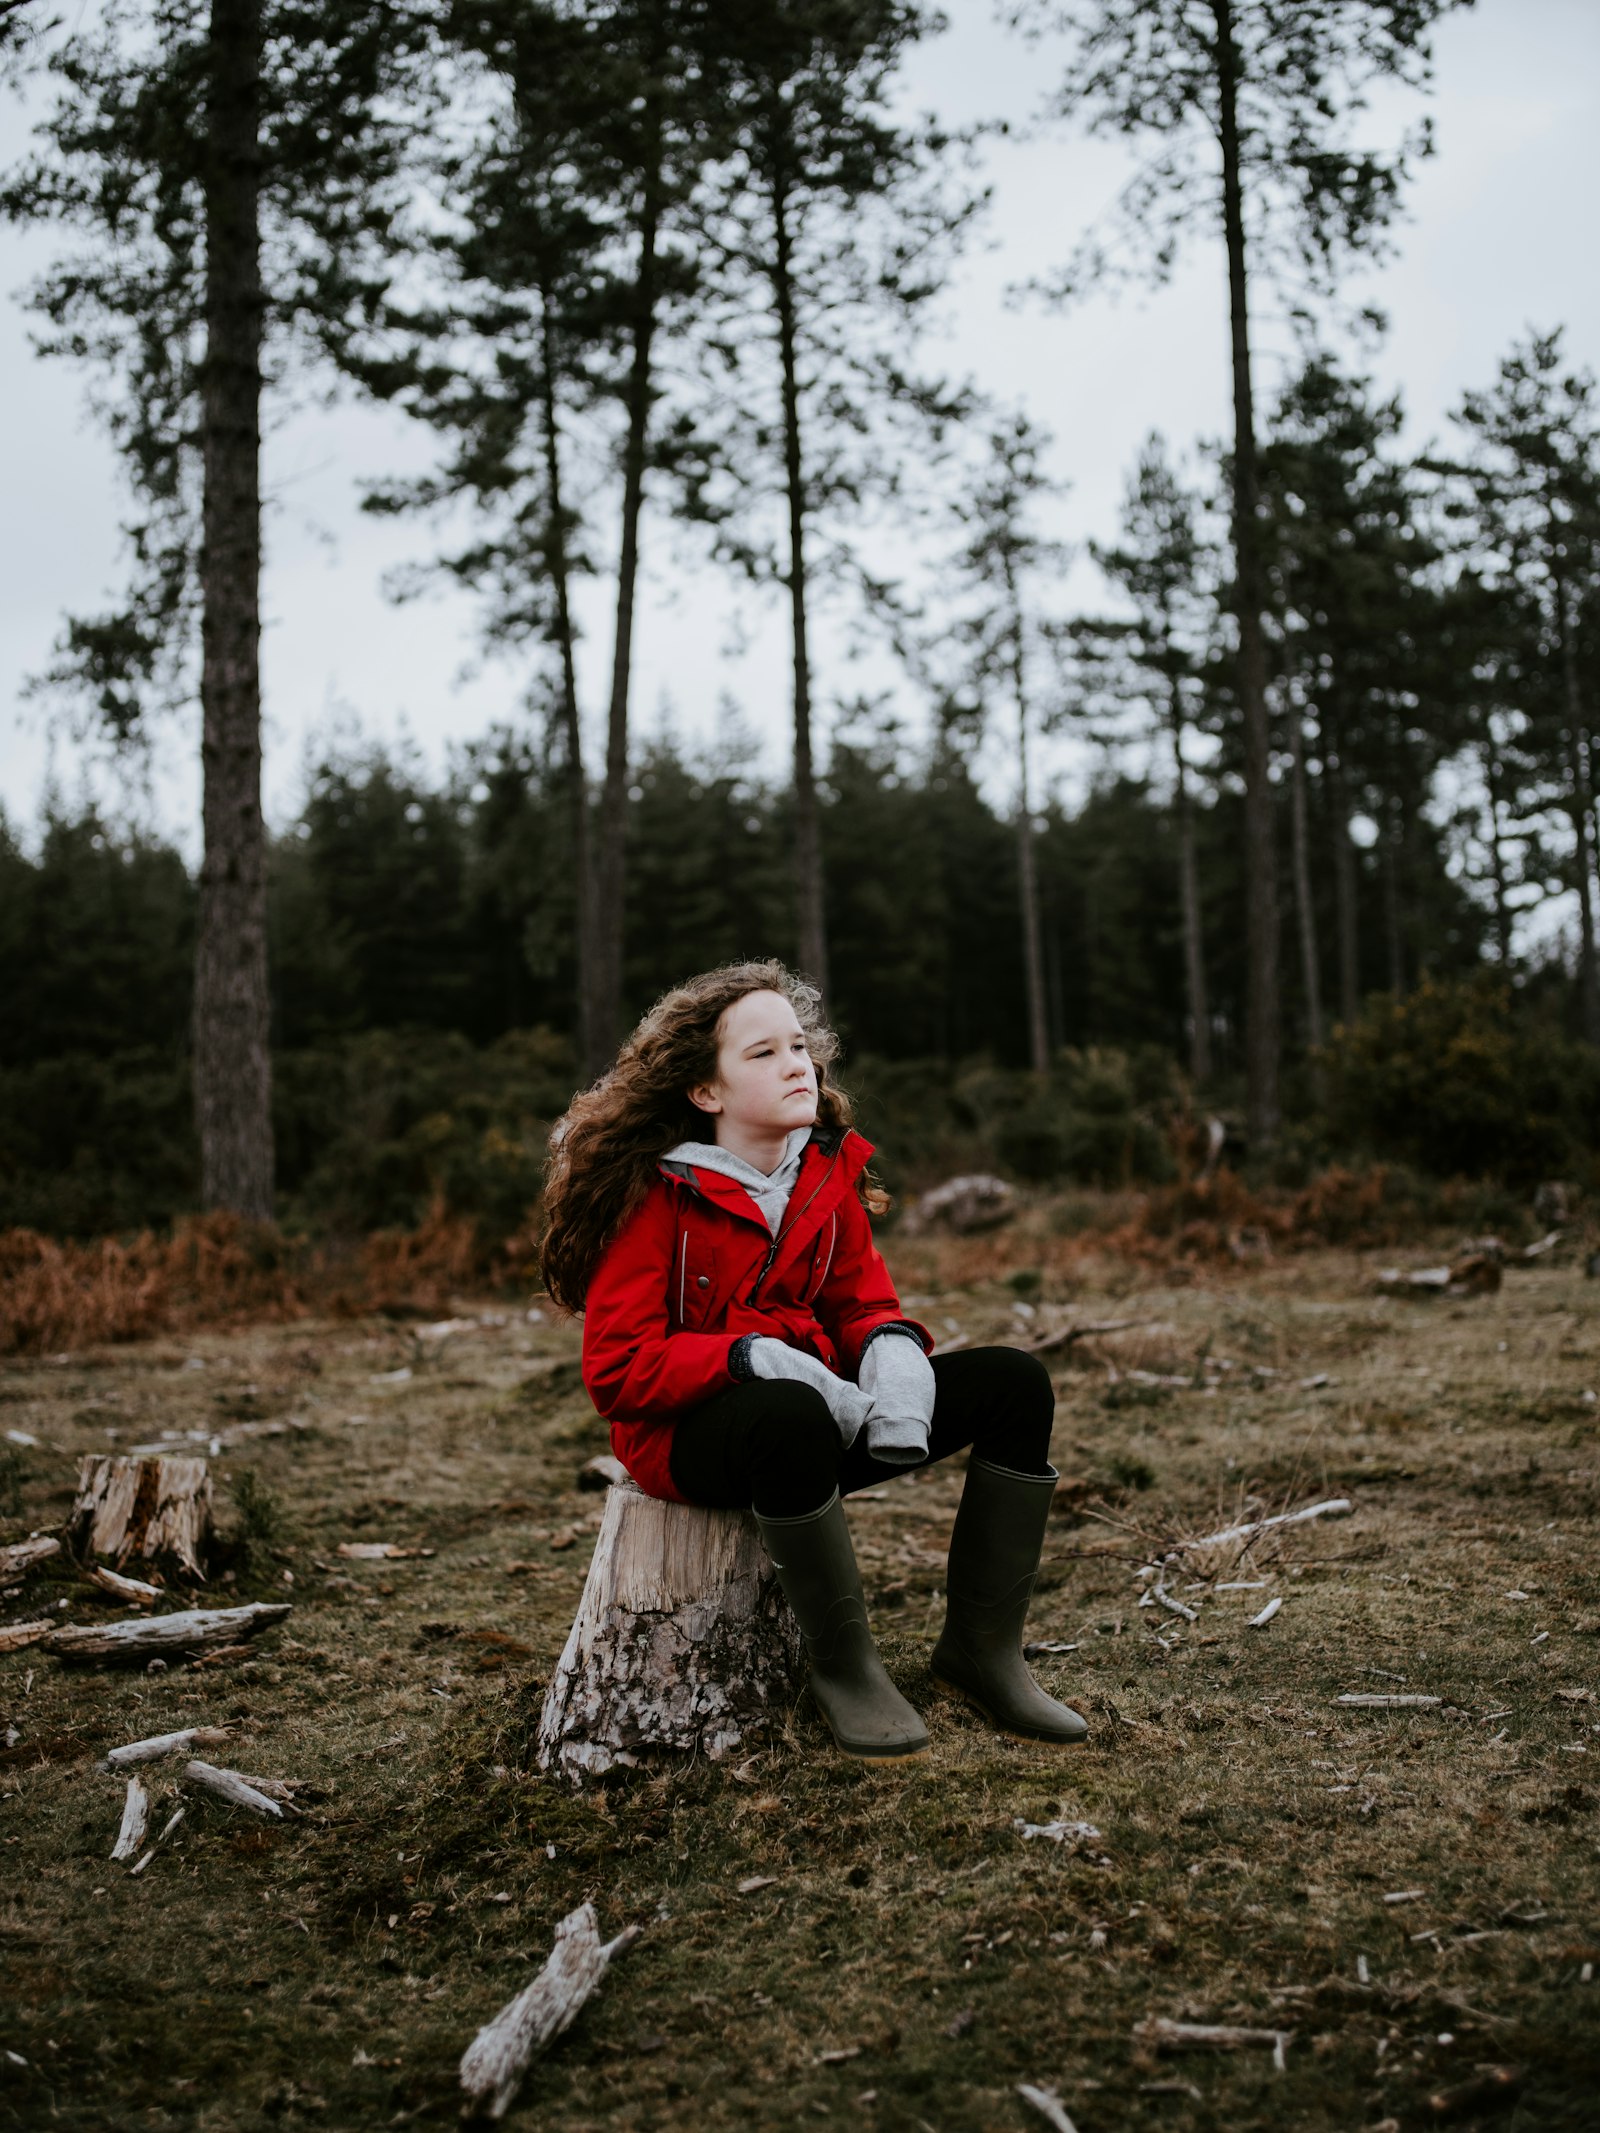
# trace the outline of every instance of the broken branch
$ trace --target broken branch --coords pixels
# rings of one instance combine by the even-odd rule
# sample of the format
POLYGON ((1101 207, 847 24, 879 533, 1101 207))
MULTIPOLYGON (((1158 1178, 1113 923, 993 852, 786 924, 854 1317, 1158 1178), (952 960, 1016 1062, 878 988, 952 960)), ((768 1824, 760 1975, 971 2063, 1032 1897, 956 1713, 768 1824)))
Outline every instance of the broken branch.
POLYGON ((149 1796, 139 1777, 128 1778, 126 1796, 119 1834, 110 1857, 114 1862, 134 1857, 143 1841, 148 1821, 149 1796))
POLYGON ((192 1760, 184 1765, 183 1775, 229 1802, 270 1818, 283 1819, 284 1806, 266 1795, 238 1773, 213 1766, 201 1760, 192 1760))
POLYGON ((255 1603, 228 1609, 196 1609, 140 1620, 54 1629, 49 1647, 65 1659, 142 1660, 150 1655, 191 1654, 237 1641, 281 1620, 292 1610, 289 1603, 255 1603))
POLYGON ((122 1767, 156 1759, 195 1745, 210 1747, 224 1744, 230 1736, 226 1728, 200 1727, 184 1729, 122 1745, 108 1751, 105 1760, 111 1767, 122 1767))
POLYGON ((463 2116, 501 2119, 509 2108, 534 2057, 569 2026, 598 1987, 611 1960, 631 1946, 641 1929, 629 1925, 612 1942, 600 1942, 594 1905, 585 1903, 558 1924, 550 1957, 536 1978, 479 2031, 460 2060, 460 2081, 467 2098, 463 2116))

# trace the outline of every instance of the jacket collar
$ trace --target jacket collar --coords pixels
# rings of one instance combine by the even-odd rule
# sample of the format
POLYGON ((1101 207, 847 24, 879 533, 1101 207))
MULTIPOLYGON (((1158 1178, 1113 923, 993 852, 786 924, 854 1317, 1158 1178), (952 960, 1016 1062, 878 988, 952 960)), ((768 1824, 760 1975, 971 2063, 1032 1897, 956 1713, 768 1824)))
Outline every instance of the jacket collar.
MULTIPOLYGON (((782 1251, 803 1234, 810 1235, 850 1189, 875 1151, 854 1128, 817 1128, 801 1155, 800 1169, 773 1249, 782 1251)), ((766 1222, 744 1185, 718 1171, 698 1167, 687 1181, 680 1170, 660 1167, 660 1175, 766 1232, 766 1222)))

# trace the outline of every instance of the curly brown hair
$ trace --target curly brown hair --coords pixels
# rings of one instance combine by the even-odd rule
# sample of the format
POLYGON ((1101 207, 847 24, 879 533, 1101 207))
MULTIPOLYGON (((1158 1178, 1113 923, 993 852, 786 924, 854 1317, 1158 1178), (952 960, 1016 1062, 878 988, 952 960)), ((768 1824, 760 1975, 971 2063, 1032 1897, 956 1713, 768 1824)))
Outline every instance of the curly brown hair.
MULTIPOLYGON (((839 1130, 854 1122, 850 1098, 829 1076, 839 1052, 838 1038, 822 1018, 819 990, 774 959, 730 964, 695 977, 663 994, 625 1041, 612 1068, 574 1101, 552 1130, 544 1190, 546 1227, 539 1259, 548 1295, 565 1310, 580 1312, 597 1262, 604 1248, 643 1199, 662 1154, 685 1139, 710 1139, 707 1116, 690 1102, 688 1091, 716 1078, 720 1019, 731 1005, 753 992, 774 991, 788 999, 805 1036, 818 1079, 818 1125, 839 1130)), ((889 1204, 879 1189, 866 1184, 862 1197, 875 1212, 889 1204)))

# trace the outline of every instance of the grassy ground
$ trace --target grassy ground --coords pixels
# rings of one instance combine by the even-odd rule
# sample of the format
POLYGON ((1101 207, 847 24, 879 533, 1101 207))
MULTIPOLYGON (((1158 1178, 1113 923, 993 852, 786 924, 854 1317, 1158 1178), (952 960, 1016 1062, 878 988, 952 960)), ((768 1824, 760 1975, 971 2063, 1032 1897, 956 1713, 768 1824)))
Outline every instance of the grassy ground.
MULTIPOLYGON (((1071 1320, 1138 1319, 1061 1362, 1056 1457, 1065 1478, 1029 1635, 1078 1646, 1036 1670, 1093 1719, 1091 1743, 1066 1754, 1010 1744, 930 1693, 926 1670, 958 1473, 906 1479, 851 1513, 889 1667, 930 1719, 931 1756, 890 1774, 839 1761, 804 1701, 788 1733, 737 1767, 697 1767, 574 1798, 530 1771, 540 1694, 578 1598, 600 1500, 575 1489, 577 1466, 604 1442, 576 1381, 572 1330, 482 1308, 442 1341, 374 1322, 282 1326, 4 1365, 0 1449, 0 1540, 60 1522, 78 1454, 203 1432, 236 1553, 228 1594, 295 1602, 253 1657, 157 1674, 70 1671, 34 1650, 0 1658, 0 2126, 86 2128, 374 2127, 451 2121, 462 2046, 544 1957, 555 1921, 590 1897, 608 1931, 643 1920, 645 1935, 522 2094, 523 2119, 565 2129, 796 2126, 826 2119, 942 2133, 1039 2126, 1016 2086, 1052 2085, 1079 2128, 1343 2128, 1432 2122, 1428 2098, 1495 2064, 1527 2070, 1494 2124, 1568 2129, 1600 2125, 1600 1665, 1600 1297, 1572 1265, 1510 1274, 1498 1297, 1411 1305, 1373 1300, 1361 1261, 1332 1253, 1189 1278, 1059 1262, 1021 1233, 992 1248, 903 1245, 896 1271, 942 1337, 1021 1339, 1071 1320), (234 1727, 233 1767, 306 1781, 304 1818, 269 1828, 192 1791, 181 1828, 137 1877, 109 1863, 123 1786, 95 1763, 117 1741, 200 1722, 234 1727), (1197 1622, 1139 1606, 1135 1571, 1152 1543, 1337 1492, 1356 1508, 1216 1572, 1253 1590, 1178 1589, 1197 1622), (1293 2031, 1282 2073, 1265 2050, 1158 2059, 1134 2032, 1151 2015, 1293 2031), (1344 1691, 1439 1694, 1438 1708, 1392 1712, 1338 1708, 1344 1691), (1014 1823, 1065 1817, 1102 1832, 1079 1847, 1020 1839, 1014 1823), (343 1540, 392 1540, 434 1552, 389 1563, 340 1558, 343 1540)), ((81 1584, 46 1565, 4 1600, 0 1620, 101 1615, 81 1584)), ((178 1766, 155 1764, 159 1829, 178 1766)))

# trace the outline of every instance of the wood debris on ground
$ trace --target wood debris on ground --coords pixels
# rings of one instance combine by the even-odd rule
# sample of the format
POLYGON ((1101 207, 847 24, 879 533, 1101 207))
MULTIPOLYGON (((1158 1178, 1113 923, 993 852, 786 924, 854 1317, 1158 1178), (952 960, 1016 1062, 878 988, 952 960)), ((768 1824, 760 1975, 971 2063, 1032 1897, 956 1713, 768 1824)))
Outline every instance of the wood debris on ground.
POLYGON ((348 1560, 365 1561, 429 1558, 436 1552, 432 1549, 386 1542, 340 1542, 337 1547, 337 1554, 348 1560))
POLYGON ((67 1523, 67 1542, 81 1558, 107 1556, 120 1569, 132 1558, 167 1562, 195 1582, 205 1582, 204 1562, 212 1531, 213 1507, 211 1483, 205 1459, 189 1457, 142 1458, 89 1454, 80 1461, 77 1492, 67 1523))
POLYGON ((1077 2133, 1077 2129, 1063 2104, 1057 2091, 1052 2087, 1027 2084, 1018 2084, 1017 2094, 1058 2133, 1077 2133))
POLYGON ((128 1779, 124 1807, 119 1834, 110 1855, 113 1861, 122 1861, 135 1855, 143 1841, 148 1822, 149 1794, 139 1778, 134 1776, 128 1779))
POLYGON ((183 1776, 234 1805, 241 1806, 270 1819, 282 1819, 286 1811, 295 1812, 291 1801, 269 1797, 252 1781, 235 1772, 195 1759, 184 1764, 183 1776))
POLYGON ((0 1582, 6 1582, 58 1554, 62 1543, 55 1537, 35 1534, 24 1540, 0 1548, 0 1582))
POLYGON ((85 1565, 83 1574, 91 1584, 126 1604, 144 1607, 153 1605, 164 1596, 162 1588, 143 1580, 126 1576, 99 1564, 85 1565))
POLYGON ((594 1905, 586 1902, 558 1923, 550 1957, 535 1979, 478 2032, 460 2061, 460 2082, 467 2099, 463 2116, 499 2120, 509 2108, 533 2059, 569 2027, 600 1984, 610 1963, 632 1946, 642 1929, 630 1924, 610 1942, 601 1942, 594 1905))
POLYGON ((282 1620, 292 1611, 290 1603, 254 1603, 227 1609, 193 1609, 137 1620, 54 1628, 50 1636, 50 1649, 65 1659, 140 1662, 152 1656, 189 1655, 235 1644, 282 1620))
POLYGON ((194 1746, 213 1747, 223 1745, 230 1737, 228 1729, 220 1727, 194 1727, 149 1737, 108 1750, 105 1760, 110 1767, 122 1767, 157 1759, 194 1746))
POLYGON ((1247 2027, 1235 2025, 1180 2022, 1161 2017, 1149 2017, 1134 2028, 1135 2040, 1155 2047, 1159 2051, 1226 2050, 1270 2049, 1275 2067, 1281 2072, 1285 2070, 1287 2045, 1294 2035, 1293 2031, 1247 2027))

